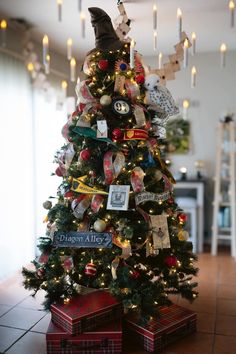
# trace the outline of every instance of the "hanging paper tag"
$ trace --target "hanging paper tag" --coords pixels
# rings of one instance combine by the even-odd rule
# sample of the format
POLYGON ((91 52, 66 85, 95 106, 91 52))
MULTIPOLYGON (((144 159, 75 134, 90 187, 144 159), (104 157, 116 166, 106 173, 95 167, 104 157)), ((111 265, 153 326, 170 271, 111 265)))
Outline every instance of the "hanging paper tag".
POLYGON ((178 54, 174 54, 169 56, 170 61, 172 64, 173 70, 174 72, 179 71, 181 67, 180 68, 179 56, 178 54))
POLYGON ((107 207, 108 210, 128 210, 129 195, 130 187, 129 185, 110 185, 108 198, 107 207))
POLYGON ((137 127, 141 127, 145 125, 146 121, 144 112, 142 107, 141 107, 137 105, 135 105, 134 112, 133 111, 136 121, 137 127))
POLYGON ((143 178, 144 180, 144 172, 141 167, 135 167, 132 172, 131 175, 131 184, 134 191, 135 192, 139 192, 143 191, 144 187, 143 178))
POLYGON ((150 215, 151 225, 152 230, 153 246, 154 250, 158 249, 169 248, 171 247, 170 242, 167 219, 167 215, 150 215))
POLYGON ((115 83, 114 88, 114 92, 117 92, 122 93, 124 89, 125 79, 125 77, 120 75, 116 75, 115 83))
POLYGON ((98 120, 97 123, 97 138, 107 138, 107 133, 108 135, 107 128, 108 130, 107 125, 107 124, 106 120, 98 120))

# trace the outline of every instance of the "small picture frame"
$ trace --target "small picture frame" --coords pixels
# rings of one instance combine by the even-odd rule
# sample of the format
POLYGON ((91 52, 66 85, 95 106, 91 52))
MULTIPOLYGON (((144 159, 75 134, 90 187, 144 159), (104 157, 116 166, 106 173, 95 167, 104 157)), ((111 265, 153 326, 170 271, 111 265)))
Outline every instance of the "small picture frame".
POLYGON ((124 210, 122 211, 128 210, 129 194, 130 190, 130 186, 128 185, 110 185, 108 199, 107 206, 107 210, 124 210))

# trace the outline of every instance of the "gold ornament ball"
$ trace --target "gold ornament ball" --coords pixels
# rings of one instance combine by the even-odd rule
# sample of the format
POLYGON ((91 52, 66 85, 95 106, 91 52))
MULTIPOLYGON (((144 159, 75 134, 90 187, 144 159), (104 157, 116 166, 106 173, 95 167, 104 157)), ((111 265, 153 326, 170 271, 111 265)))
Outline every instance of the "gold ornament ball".
POLYGON ((154 175, 156 180, 159 181, 162 179, 163 175, 161 171, 159 170, 155 170, 154 175))
POLYGON ((100 102, 102 106, 107 106, 111 104, 112 100, 110 96, 108 95, 104 95, 100 98, 100 102))
POLYGON ((189 238, 189 234, 188 232, 184 230, 180 230, 178 233, 178 239, 181 241, 187 241, 189 238))
POLYGON ((105 230, 107 226, 105 221, 101 219, 98 219, 95 221, 93 226, 95 231, 98 232, 103 232, 105 230))

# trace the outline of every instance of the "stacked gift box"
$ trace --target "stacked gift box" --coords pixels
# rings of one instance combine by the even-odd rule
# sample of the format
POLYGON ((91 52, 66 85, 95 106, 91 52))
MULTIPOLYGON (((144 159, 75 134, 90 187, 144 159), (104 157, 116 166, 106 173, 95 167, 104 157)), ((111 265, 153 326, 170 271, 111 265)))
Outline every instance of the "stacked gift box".
POLYGON ((52 320, 50 324, 46 335, 47 345, 47 354, 86 354, 90 353, 99 354, 122 353, 122 325, 121 323, 123 311, 122 305, 106 291, 102 290, 98 290, 88 294, 80 295, 73 299, 67 304, 54 304, 51 306, 52 320))
POLYGON ((159 308, 159 314, 155 316, 146 324, 143 324, 138 313, 131 313, 123 317, 123 309, 121 304, 105 290, 98 290, 82 295, 80 295, 73 299, 67 304, 55 304, 51 305, 52 320, 50 324, 46 335, 47 345, 47 354, 114 354, 122 352, 122 321, 124 333, 130 344, 130 337, 135 345, 139 344, 139 347, 149 352, 160 352, 169 344, 195 331, 196 331, 196 313, 174 304, 170 306, 163 306, 159 308))
POLYGON ((151 319, 148 323, 144 324, 140 321, 140 318, 137 313, 133 313, 126 316, 124 323, 124 332, 129 338, 133 337, 133 341, 137 343, 148 352, 162 352, 163 348, 169 344, 187 335, 196 331, 197 315, 192 311, 174 304, 169 306, 163 306, 159 308, 159 314, 151 318, 151 319))

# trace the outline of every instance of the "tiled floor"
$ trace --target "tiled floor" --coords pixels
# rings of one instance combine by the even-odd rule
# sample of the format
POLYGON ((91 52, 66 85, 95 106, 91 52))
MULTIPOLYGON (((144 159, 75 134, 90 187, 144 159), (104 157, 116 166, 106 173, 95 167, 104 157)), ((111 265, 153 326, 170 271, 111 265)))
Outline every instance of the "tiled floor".
MULTIPOLYGON (((220 252, 218 257, 213 257, 208 253, 204 253, 200 255, 198 265, 200 270, 198 277, 200 296, 192 305, 178 297, 175 302, 182 306, 189 308, 197 312, 198 318, 198 329, 196 333, 188 336, 168 346, 163 352, 163 354, 236 354, 236 262, 229 256, 229 252, 220 252)), ((50 315, 43 311, 41 304, 44 296, 43 292, 37 295, 35 299, 29 296, 29 292, 24 289, 21 284, 22 279, 19 273, 16 276, 0 284, 0 353, 17 354, 46 354, 46 348, 45 335, 50 319, 50 315)), ((124 354, 140 354, 145 353, 142 349, 130 340, 124 343, 124 354)))

